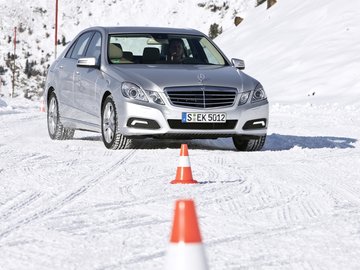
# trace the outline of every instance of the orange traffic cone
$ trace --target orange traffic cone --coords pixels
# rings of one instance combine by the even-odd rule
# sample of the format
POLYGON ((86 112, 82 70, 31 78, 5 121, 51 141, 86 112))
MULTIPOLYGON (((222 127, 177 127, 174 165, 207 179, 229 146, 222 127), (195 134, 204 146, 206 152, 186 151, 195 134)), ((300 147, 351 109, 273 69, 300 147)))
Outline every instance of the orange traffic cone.
POLYGON ((202 241, 196 214, 194 200, 178 200, 176 202, 175 211, 171 236, 170 243, 166 256, 165 270, 204 270, 208 269, 205 253, 202 245, 202 241))
POLYGON ((193 184, 198 183, 197 181, 193 179, 192 174, 190 161, 188 152, 188 148, 187 144, 182 144, 181 147, 179 161, 177 169, 176 176, 175 180, 171 180, 171 184, 193 184))
POLYGON ((45 106, 44 97, 41 97, 40 100, 40 112, 45 112, 45 106))

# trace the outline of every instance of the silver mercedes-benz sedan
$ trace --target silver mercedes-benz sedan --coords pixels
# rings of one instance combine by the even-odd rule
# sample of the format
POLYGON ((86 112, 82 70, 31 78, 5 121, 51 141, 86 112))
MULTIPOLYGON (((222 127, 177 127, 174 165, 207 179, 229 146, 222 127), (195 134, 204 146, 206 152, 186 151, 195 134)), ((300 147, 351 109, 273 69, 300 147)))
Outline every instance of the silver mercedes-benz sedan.
POLYGON ((133 139, 146 137, 190 139, 232 137, 235 147, 241 151, 259 151, 264 145, 267 131, 269 111, 267 98, 261 83, 241 71, 244 67, 244 61, 237 59, 229 60, 209 38, 199 31, 188 29, 145 27, 93 27, 80 32, 49 69, 44 94, 47 101, 47 119, 49 136, 53 139, 60 140, 73 138, 75 130, 84 130, 101 132, 104 145, 110 149, 122 149, 130 146, 133 139))

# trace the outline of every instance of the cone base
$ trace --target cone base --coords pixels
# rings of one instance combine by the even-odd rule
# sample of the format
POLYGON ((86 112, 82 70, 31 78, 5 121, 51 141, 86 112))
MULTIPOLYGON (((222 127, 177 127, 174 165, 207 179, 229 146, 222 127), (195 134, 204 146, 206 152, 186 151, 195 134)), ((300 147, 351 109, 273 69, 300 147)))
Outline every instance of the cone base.
POLYGON ((185 243, 181 243, 177 244, 171 243, 167 250, 165 262, 165 270, 194 270, 192 269, 201 270, 208 270, 207 260, 204 249, 201 243, 191 244, 185 243))
POLYGON ((180 180, 174 179, 176 180, 173 180, 169 183, 174 184, 195 184, 199 183, 197 181, 192 179, 186 180, 180 180))

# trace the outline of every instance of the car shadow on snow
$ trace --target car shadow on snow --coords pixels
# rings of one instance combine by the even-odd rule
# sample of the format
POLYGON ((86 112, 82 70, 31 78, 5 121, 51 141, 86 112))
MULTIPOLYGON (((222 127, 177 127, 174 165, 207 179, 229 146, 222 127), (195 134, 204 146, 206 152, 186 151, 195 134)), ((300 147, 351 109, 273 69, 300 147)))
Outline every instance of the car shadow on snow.
POLYGON ((73 140, 77 140, 92 141, 100 141, 101 143, 102 139, 102 136, 100 135, 94 135, 92 136, 86 136, 74 138, 73 140))
MULTIPOLYGON (((209 150, 236 151, 231 138, 209 139, 205 139, 201 140, 197 139, 191 140, 182 140, 164 139, 147 138, 143 139, 137 139, 133 140, 132 147, 134 148, 146 150, 159 149, 180 149, 181 144, 188 144, 188 147, 192 149, 209 150)), ((93 141, 102 141, 102 135, 85 136, 74 137, 74 140, 93 141)))
MULTIPOLYGON (((337 148, 341 149, 350 148, 355 148, 356 139, 352 138, 327 136, 305 136, 283 135, 274 133, 267 136, 265 144, 262 151, 280 151, 289 150, 295 147, 308 149, 337 148)), ((133 145, 134 148, 146 150, 159 149, 180 149, 182 143, 188 144, 189 149, 206 150, 214 150, 229 151, 233 152, 236 151, 231 138, 209 139, 205 139, 201 140, 197 139, 191 140, 181 140, 159 139, 150 139, 142 139, 134 140, 133 145)), ((92 136, 87 136, 75 138, 75 140, 102 141, 101 135, 96 135, 92 136)))
POLYGON ((330 149, 337 148, 341 149, 350 148, 355 148, 354 144, 358 141, 353 138, 340 137, 326 136, 303 136, 285 135, 275 134, 268 135, 264 146, 263 151, 278 151, 289 150, 295 147, 311 149, 315 149, 330 148, 330 149))
POLYGON ((160 139, 147 139, 139 141, 139 143, 135 142, 135 145, 140 149, 180 149, 181 144, 187 144, 190 149, 202 150, 206 150, 213 151, 211 150, 232 151, 237 151, 233 144, 231 138, 221 138, 219 139, 204 139, 182 140, 160 139))

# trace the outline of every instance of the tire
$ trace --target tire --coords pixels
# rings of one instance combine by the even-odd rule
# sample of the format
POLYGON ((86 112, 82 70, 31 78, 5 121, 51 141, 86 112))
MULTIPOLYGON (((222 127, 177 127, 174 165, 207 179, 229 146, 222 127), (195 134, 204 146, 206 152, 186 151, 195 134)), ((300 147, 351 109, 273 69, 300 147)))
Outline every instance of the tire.
POLYGON ((101 127, 102 139, 104 144, 106 148, 115 150, 118 149, 125 149, 130 147, 132 140, 121 134, 118 130, 118 115, 117 110, 115 104, 111 95, 106 98, 102 107, 101 120, 101 127))
POLYGON ((50 95, 48 106, 47 115, 47 120, 48 132, 51 139, 56 140, 63 140, 72 139, 74 136, 75 130, 70 128, 64 128, 60 120, 59 110, 57 97, 56 96, 54 92, 53 91, 50 95))
POLYGON ((73 139, 75 131, 75 129, 68 128, 64 128, 63 136, 63 140, 69 140, 73 139))
POLYGON ((257 137, 258 138, 253 138, 249 139, 249 137, 239 135, 241 136, 234 136, 233 138, 233 142, 237 150, 242 151, 260 151, 263 147, 265 143, 266 137, 266 135, 257 137))

